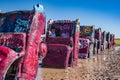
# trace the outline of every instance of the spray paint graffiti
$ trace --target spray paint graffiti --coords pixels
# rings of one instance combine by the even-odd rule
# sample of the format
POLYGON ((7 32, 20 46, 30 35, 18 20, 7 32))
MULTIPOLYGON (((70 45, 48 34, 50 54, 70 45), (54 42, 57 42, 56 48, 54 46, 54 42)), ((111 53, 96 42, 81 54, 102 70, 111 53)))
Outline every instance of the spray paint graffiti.
POLYGON ((52 25, 56 28, 59 28, 61 30, 69 30, 67 31, 72 30, 72 26, 69 24, 62 24, 58 23, 60 24, 56 24, 52 25))
POLYGON ((53 22, 51 26, 48 27, 50 27, 49 30, 52 31, 50 30, 55 29, 55 32, 56 36, 59 36, 67 38, 71 36, 74 32, 75 31, 74 28, 74 23, 69 23, 62 21, 64 22, 60 21, 58 22, 53 22))
POLYGON ((14 32, 26 32, 26 31, 28 28, 28 21, 27 20, 17 19, 15 25, 15 26, 14 32))
POLYGON ((80 38, 80 40, 79 40, 81 45, 80 46, 78 57, 81 58, 87 58, 88 57, 89 47, 89 39, 84 38, 80 38))
POLYGON ((30 19, 34 16, 32 15, 33 13, 26 14, 26 13, 19 11, 21 12, 16 13, 12 12, 5 15, 7 16, 1 16, 2 18, 0 20, 0 32, 25 32, 29 29, 29 25, 27 24, 30 24, 32 20, 30 19))
POLYGON ((94 34, 95 34, 95 27, 94 26, 80 26, 80 31, 82 32, 80 33, 81 36, 80 36, 81 38, 86 38, 86 39, 89 39, 89 46, 88 49, 87 48, 84 48, 84 50, 81 50, 81 53, 83 53, 84 51, 86 51, 85 53, 88 53, 89 54, 89 56, 88 55, 86 55, 86 58, 88 56, 88 57, 92 57, 93 54, 93 46, 94 46, 94 34), (89 53, 88 53, 89 52, 89 53))
POLYGON ((88 45, 88 41, 84 40, 80 40, 80 45, 81 43, 80 49, 86 48, 88 45))
POLYGON ((24 45, 23 41, 22 38, 23 40, 23 35, 21 34, 16 34, 10 33, 12 34, 0 34, 0 45, 8 47, 12 49, 17 52, 21 52, 24 45))

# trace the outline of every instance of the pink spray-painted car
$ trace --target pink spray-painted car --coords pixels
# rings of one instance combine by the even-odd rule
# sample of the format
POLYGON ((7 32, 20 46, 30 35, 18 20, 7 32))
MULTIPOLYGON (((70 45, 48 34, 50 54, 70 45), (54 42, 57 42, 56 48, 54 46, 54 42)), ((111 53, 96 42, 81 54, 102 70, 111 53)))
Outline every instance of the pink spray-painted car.
MULTIPOLYGON (((85 56, 86 59, 88 57, 88 58, 91 58, 93 56, 93 52, 94 52, 93 50, 94 50, 94 34, 95 34, 95 26, 92 25, 92 26, 86 26, 85 24, 84 26, 80 26, 80 40, 81 40, 81 38, 85 38, 82 40, 86 42, 90 42, 86 44, 86 43, 84 45, 87 45, 87 47, 83 48, 84 50, 81 50, 81 47, 79 51, 79 54, 86 52, 86 56, 85 56), (88 40, 89 40, 89 41, 88 40), (87 51, 86 51, 87 50, 87 51)), ((83 43, 82 44, 83 44, 83 43)), ((82 46, 82 45, 81 45, 82 46)))
POLYGON ((39 5, 35 5, 33 10, 15 11, 3 13, 0 13, 0 80, 17 80, 15 79, 24 80, 35 80, 36 74, 37 74, 38 64, 38 58, 39 48, 42 49, 44 48, 40 48, 45 45, 40 46, 41 42, 40 36, 45 33, 45 27, 46 19, 42 11, 43 11, 43 8, 41 8, 41 5, 37 4, 39 5))
POLYGON ((48 21, 48 27, 46 39, 48 50, 48 52, 46 56, 43 60, 43 66, 45 67, 60 68, 67 68, 69 66, 77 66, 78 55, 78 51, 79 35, 79 23, 80 25, 79 19, 78 19, 74 21, 68 20, 58 20, 54 21, 52 20, 48 21))
POLYGON ((89 39, 85 38, 80 38, 80 45, 78 57, 81 58, 86 59, 84 58, 88 58, 89 48, 89 44, 90 46, 89 42, 90 44, 89 39))
POLYGON ((115 48, 115 36, 116 35, 112 34, 110 36, 110 48, 113 49, 115 48))
POLYGON ((103 38, 101 34, 102 34, 101 29, 102 28, 97 28, 99 29, 95 29, 95 38, 97 41, 97 47, 96 45, 97 49, 97 53, 101 53, 101 49, 102 45, 101 42, 101 38, 103 38))

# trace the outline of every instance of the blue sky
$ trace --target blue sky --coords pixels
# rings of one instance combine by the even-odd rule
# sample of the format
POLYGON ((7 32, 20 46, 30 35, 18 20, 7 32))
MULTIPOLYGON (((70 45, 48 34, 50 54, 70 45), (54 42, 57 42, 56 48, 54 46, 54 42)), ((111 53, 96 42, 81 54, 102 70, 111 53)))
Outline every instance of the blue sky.
POLYGON ((27 9, 31 10, 33 6, 34 5, 38 3, 42 4, 44 7, 47 20, 52 19, 56 20, 61 19, 68 19, 75 20, 76 18, 80 18, 81 24, 82 25, 94 25, 97 27, 95 28, 101 27, 103 32, 104 30, 108 32, 109 30, 112 33, 114 33, 116 38, 120 38, 120 0, 0 0, 0 10, 1 8, 2 12, 6 12, 16 10, 22 10, 27 9))

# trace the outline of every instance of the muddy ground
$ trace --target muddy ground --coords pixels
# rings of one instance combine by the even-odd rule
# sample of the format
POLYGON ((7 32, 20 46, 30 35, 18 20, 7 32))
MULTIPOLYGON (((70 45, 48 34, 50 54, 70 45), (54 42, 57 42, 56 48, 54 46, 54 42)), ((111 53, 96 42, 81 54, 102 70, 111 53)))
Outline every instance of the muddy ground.
POLYGON ((108 50, 100 54, 94 55, 93 58, 89 59, 79 59, 78 62, 79 63, 77 67, 73 68, 69 67, 66 69, 60 69, 44 68, 39 68, 38 77, 37 75, 37 80, 120 80, 120 50, 118 49, 115 51, 109 50, 108 52, 108 50), (41 74, 40 71, 42 72, 42 79, 39 78, 41 78, 40 75, 41 74))

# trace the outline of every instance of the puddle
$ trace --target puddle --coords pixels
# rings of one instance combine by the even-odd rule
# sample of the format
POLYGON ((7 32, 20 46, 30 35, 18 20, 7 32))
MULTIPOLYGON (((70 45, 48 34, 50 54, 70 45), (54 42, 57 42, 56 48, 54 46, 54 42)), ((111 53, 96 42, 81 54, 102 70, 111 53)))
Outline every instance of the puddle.
POLYGON ((118 46, 114 49, 117 51, 120 50, 120 46, 118 46))

